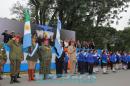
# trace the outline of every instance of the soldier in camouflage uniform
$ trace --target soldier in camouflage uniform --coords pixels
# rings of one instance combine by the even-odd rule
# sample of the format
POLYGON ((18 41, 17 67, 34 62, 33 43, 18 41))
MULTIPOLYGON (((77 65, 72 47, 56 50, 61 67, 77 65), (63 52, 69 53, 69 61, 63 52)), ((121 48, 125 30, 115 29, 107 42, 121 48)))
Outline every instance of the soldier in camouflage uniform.
POLYGON ((20 66, 21 62, 23 59, 23 54, 21 45, 20 41, 20 37, 19 36, 15 36, 14 38, 7 43, 10 48, 9 58, 10 60, 10 70, 11 74, 9 75, 11 75, 11 79, 10 84, 15 83, 19 83, 19 81, 17 79, 18 74, 20 71, 20 66))
POLYGON ((44 80, 47 79, 48 74, 50 74, 50 69, 52 56, 51 47, 49 44, 48 34, 46 33, 44 33, 44 37, 43 42, 41 46, 39 52, 40 50, 40 59, 39 57, 40 63, 40 74, 44 74, 44 79, 43 77, 44 80))
POLYGON ((4 49, 2 44, 0 44, 0 80, 2 80, 2 77, 1 76, 3 72, 3 65, 6 63, 7 57, 5 50, 6 49, 4 49))

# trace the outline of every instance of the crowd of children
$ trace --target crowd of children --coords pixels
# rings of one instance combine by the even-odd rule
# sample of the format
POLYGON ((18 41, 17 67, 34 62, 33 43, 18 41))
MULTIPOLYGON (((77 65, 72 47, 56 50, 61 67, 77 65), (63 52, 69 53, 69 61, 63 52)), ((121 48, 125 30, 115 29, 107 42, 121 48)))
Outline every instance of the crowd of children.
POLYGON ((98 53, 97 50, 78 50, 77 53, 77 58, 78 62, 77 60, 78 66, 78 72, 81 74, 87 73, 88 72, 90 74, 95 73, 99 71, 99 66, 101 66, 103 74, 107 74, 108 73, 107 71, 109 68, 110 67, 113 72, 116 72, 116 70, 123 69, 130 69, 130 53, 122 52, 118 52, 120 51, 115 52, 107 51, 103 50, 102 53, 98 53))

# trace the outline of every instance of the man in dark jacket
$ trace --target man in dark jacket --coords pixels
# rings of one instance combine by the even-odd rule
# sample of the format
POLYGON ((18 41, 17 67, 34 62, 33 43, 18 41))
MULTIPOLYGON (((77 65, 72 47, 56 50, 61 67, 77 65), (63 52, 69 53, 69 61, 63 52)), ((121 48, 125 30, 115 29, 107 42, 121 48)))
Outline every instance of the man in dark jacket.
POLYGON ((1 35, 5 36, 4 37, 3 41, 5 42, 3 43, 7 43, 9 41, 10 37, 9 33, 8 35, 8 30, 5 30, 1 35))

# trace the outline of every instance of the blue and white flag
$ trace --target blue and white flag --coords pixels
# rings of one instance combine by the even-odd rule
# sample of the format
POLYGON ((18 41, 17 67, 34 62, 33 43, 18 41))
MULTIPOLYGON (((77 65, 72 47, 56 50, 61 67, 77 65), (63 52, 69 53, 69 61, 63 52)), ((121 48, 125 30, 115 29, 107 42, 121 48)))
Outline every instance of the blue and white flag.
POLYGON ((57 27, 56 36, 55 43, 54 48, 55 46, 57 57, 60 58, 61 57, 63 50, 63 46, 62 48, 60 37, 61 25, 61 20, 60 22, 59 18, 58 16, 57 27))
POLYGON ((25 9, 25 19, 24 32, 23 43, 23 47, 24 49, 30 47, 32 43, 31 38, 31 28, 30 21, 30 17, 28 9, 25 9))

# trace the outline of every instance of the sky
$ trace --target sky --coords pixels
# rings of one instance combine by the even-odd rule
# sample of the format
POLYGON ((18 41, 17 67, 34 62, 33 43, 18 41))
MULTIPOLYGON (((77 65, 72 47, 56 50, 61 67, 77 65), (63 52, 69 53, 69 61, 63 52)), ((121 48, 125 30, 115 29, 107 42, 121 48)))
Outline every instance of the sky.
MULTIPOLYGON (((15 2, 20 1, 24 6, 26 4, 28 0, 1 0, 0 7, 0 17, 5 18, 12 18, 15 16, 11 15, 11 14, 10 10, 14 3, 17 3, 15 2)), ((130 19, 130 7, 128 8, 126 13, 124 13, 120 14, 124 17, 120 20, 118 25, 114 24, 111 26, 117 29, 118 30, 122 30, 125 28, 123 27, 128 27, 128 19, 130 19)))

